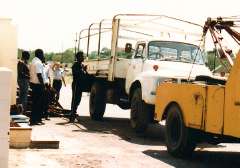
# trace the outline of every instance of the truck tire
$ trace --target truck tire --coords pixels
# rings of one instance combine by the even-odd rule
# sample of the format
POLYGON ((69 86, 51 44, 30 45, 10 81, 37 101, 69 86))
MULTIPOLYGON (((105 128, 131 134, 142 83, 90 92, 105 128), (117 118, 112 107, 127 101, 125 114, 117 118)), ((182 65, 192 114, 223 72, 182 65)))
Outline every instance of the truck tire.
POLYGON ((138 88, 134 90, 131 100, 131 112, 130 121, 131 127, 136 131, 134 132, 140 133, 144 133, 147 128, 148 124, 153 120, 152 113, 153 115, 153 108, 149 105, 145 103, 142 99, 142 93, 141 88, 138 88))
POLYGON ((97 82, 96 82, 92 85, 91 89, 89 101, 89 106, 91 119, 98 121, 103 119, 104 111, 105 113, 106 103, 106 93, 104 87, 104 86, 97 82))
POLYGON ((194 150, 196 146, 196 144, 193 138, 191 130, 185 126, 181 110, 177 104, 171 104, 167 111, 166 128, 166 143, 168 152, 173 156, 182 158, 190 156, 194 150))

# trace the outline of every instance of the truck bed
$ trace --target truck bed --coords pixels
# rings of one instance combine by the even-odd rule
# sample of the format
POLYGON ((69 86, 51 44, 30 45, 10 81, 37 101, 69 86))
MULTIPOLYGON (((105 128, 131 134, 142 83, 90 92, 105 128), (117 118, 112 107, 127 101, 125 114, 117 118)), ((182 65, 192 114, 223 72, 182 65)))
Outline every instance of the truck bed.
MULTIPOLYGON (((88 67, 87 69, 88 73, 97 77, 107 78, 108 77, 110 61, 110 58, 105 58, 107 59, 103 59, 87 60, 83 63, 88 67)), ((131 59, 121 58, 117 58, 117 59, 114 72, 114 77, 117 78, 121 78, 125 79, 131 59)))

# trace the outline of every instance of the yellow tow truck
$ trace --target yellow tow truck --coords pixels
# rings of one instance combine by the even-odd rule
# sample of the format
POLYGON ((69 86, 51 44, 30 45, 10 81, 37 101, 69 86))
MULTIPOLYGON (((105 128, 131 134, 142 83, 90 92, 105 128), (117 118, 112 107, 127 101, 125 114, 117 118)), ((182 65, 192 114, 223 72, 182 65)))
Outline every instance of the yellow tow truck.
POLYGON ((207 76, 199 76, 190 82, 181 82, 181 80, 174 79, 170 82, 161 83, 158 87, 156 93, 155 119, 158 121, 165 120, 166 122, 166 144, 168 152, 172 155, 178 157, 185 157, 191 155, 198 143, 203 142, 208 142, 214 144, 223 143, 240 142, 240 51, 233 60, 231 50, 225 48, 222 44, 223 39, 222 34, 223 32, 227 33, 240 45, 240 35, 236 28, 237 26, 237 19, 233 17, 227 20, 223 18, 212 19, 208 18, 203 29, 203 37, 205 37, 208 31, 210 33, 216 48, 218 58, 222 61, 226 68, 229 68, 229 75, 226 80, 207 76), (224 62, 222 58, 226 59, 224 62))

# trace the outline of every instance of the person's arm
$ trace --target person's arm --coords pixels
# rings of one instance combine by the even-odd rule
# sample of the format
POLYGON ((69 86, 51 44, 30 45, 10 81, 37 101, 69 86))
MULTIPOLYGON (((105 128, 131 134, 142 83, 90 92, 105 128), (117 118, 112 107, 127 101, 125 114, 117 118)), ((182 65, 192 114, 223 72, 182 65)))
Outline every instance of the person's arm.
POLYGON ((52 71, 56 71, 55 70, 56 63, 54 63, 54 65, 52 67, 52 71))
POLYGON ((50 76, 48 77, 49 81, 49 86, 51 86, 51 80, 50 76))
POLYGON ((49 81, 49 86, 51 86, 51 82, 50 73, 50 67, 48 65, 47 73, 47 77, 49 81))
POLYGON ((61 78, 63 82, 65 87, 66 87, 65 77, 64 79, 64 77, 65 73, 63 69, 61 69, 61 78))
POLYGON ((24 78, 25 77, 24 70, 24 65, 20 60, 17 65, 18 73, 18 77, 20 78, 24 78))
POLYGON ((83 67, 85 73, 88 74, 87 69, 87 65, 84 65, 84 69, 83 67))
POLYGON ((29 66, 28 68, 27 64, 24 64, 23 72, 23 76, 28 79, 30 79, 29 66))
POLYGON ((64 84, 65 88, 66 86, 66 84, 64 76, 62 76, 62 80, 64 84))
POLYGON ((37 73, 38 81, 39 79, 40 84, 44 86, 44 84, 43 80, 42 75, 41 73, 37 73))
POLYGON ((44 83, 42 75, 43 71, 43 65, 41 63, 37 63, 39 64, 36 64, 36 72, 38 79, 40 83, 40 84, 44 86, 44 83))

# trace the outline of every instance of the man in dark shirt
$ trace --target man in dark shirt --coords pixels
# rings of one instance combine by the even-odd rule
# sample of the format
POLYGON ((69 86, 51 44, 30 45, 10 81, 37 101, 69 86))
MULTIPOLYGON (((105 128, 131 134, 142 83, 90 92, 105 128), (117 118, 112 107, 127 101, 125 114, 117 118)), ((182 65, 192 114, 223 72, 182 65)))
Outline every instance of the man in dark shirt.
POLYGON ((29 84, 30 75, 28 65, 28 61, 30 57, 30 56, 29 52, 23 50, 21 60, 18 61, 17 67, 18 77, 17 75, 17 80, 19 88, 19 101, 22 106, 23 106, 23 110, 26 111, 27 109, 27 100, 29 84))
POLYGON ((82 53, 81 51, 76 54, 76 63, 75 61, 72 67, 73 82, 72 83, 72 95, 71 110, 70 121, 68 122, 74 122, 75 120, 78 106, 80 103, 82 95, 85 80, 86 72, 86 68, 82 63, 84 60, 83 51, 82 53))

